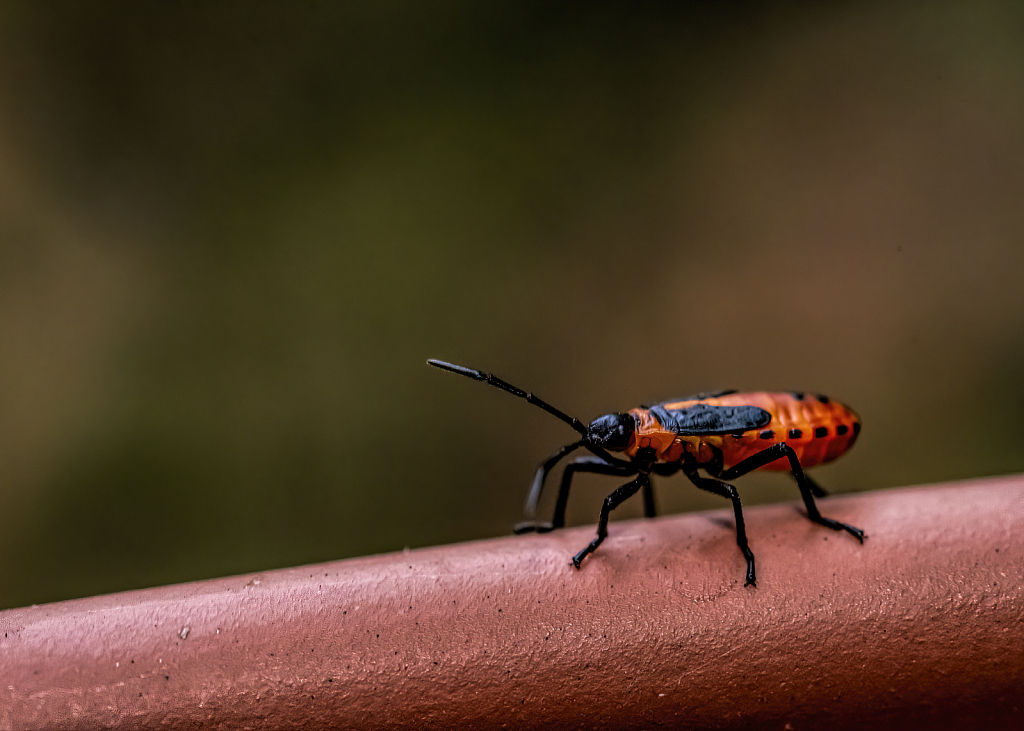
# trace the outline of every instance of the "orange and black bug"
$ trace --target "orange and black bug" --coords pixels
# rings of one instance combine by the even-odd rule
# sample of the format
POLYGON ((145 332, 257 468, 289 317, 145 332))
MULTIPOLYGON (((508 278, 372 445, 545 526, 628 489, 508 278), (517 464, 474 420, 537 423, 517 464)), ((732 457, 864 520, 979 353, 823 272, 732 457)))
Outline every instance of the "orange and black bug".
POLYGON ((582 447, 593 453, 569 462, 564 471, 551 523, 524 523, 516 526, 515 532, 544 532, 562 527, 573 474, 584 472, 634 478, 605 497, 595 539, 571 559, 578 570, 583 559, 597 548, 607 536, 608 514, 626 499, 642 489, 645 516, 653 517, 655 512, 650 475, 673 475, 680 471, 699 488, 732 500, 738 544, 747 562, 746 585, 755 585, 755 562, 746 537, 740 498, 731 480, 757 469, 793 471, 810 519, 834 530, 845 530, 863 543, 862 529, 821 516, 813 498, 827 495, 802 469, 832 461, 850 448, 860 432, 860 418, 850 409, 826 397, 800 392, 778 393, 725 391, 682 398, 599 417, 587 426, 534 396, 492 375, 480 371, 431 359, 428 364, 500 388, 541 408, 571 426, 583 438, 558 450, 538 468, 527 502, 527 512, 534 515, 547 474, 564 457, 582 447), (614 457, 611 452, 623 453, 629 460, 614 457))

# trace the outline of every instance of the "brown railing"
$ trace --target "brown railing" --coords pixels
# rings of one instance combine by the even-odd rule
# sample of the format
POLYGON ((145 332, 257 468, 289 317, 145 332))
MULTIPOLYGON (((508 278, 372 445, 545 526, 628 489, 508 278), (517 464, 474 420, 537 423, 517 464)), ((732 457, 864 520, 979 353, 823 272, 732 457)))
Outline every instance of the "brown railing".
POLYGON ((758 587, 743 587, 744 562, 735 544, 730 510, 611 524, 611 537, 577 572, 568 559, 592 537, 592 527, 442 547, 72 601, 0 612, 0 729, 555 728, 1024 728, 1024 475, 837 497, 820 502, 824 514, 866 529, 866 543, 810 523, 797 503, 748 509, 747 533, 757 559, 758 587))

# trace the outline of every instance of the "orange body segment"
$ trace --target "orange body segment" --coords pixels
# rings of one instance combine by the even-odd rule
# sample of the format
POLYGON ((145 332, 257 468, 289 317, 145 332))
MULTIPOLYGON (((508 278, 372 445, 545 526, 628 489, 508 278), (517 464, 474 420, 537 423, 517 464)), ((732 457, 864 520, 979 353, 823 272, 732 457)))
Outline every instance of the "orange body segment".
MULTIPOLYGON (((727 468, 778 443, 786 443, 794 450, 801 465, 808 467, 832 461, 849 449, 855 441, 860 431, 860 419, 855 412, 842 404, 822 396, 774 392, 730 393, 713 398, 661 403, 669 411, 684 409, 701 403, 716 406, 756 406, 771 414, 771 421, 761 428, 734 434, 717 435, 681 436, 662 426, 647 409, 639 408, 630 411, 636 421, 636 429, 625 453, 634 458, 640 448, 653 448, 660 462, 680 461, 686 453, 691 454, 699 465, 715 462, 717 452, 721 453, 723 466, 727 468)), ((787 459, 779 459, 760 468, 768 470, 790 470, 787 459)))

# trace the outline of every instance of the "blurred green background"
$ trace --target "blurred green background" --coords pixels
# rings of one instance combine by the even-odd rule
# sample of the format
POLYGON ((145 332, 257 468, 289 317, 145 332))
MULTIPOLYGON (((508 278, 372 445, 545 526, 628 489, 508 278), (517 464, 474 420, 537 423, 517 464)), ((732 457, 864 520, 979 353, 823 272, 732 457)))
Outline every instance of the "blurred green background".
MULTIPOLYGON (((866 423, 857 449, 816 476, 836 493, 1024 470, 1024 6, 1019 3, 843 4, 262 3, 7 3, 0 15, 0 608, 503 534, 518 520, 535 464, 575 436, 564 425, 515 398, 425 366, 428 356, 489 370, 585 420, 646 402, 716 387, 819 390, 854 406, 866 423)), ((615 479, 584 475, 569 506, 570 523, 592 523, 615 479)), ((655 485, 663 512, 727 506, 678 478, 655 485)), ((738 484, 746 504, 798 498, 784 475, 750 475, 738 484)), ((639 504, 626 504, 617 517, 639 516, 639 504)))

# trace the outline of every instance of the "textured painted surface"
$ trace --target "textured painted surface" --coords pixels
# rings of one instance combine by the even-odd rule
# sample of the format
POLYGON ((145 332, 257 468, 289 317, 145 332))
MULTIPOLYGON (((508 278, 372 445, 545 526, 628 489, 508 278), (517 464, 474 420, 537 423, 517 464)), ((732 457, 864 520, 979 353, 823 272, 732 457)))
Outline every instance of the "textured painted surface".
POLYGON ((592 537, 591 527, 435 548, 0 612, 0 729, 67 728, 493 728, 508 727, 841 728, 1022 728, 1024 712, 1024 475, 949 485, 887 491, 822 501, 827 515, 866 528, 865 544, 808 522, 795 503, 750 509, 747 528, 758 560, 758 587, 742 587, 743 560, 735 545, 729 511, 612 524, 610 538, 578 573, 569 566, 569 557, 592 537))

